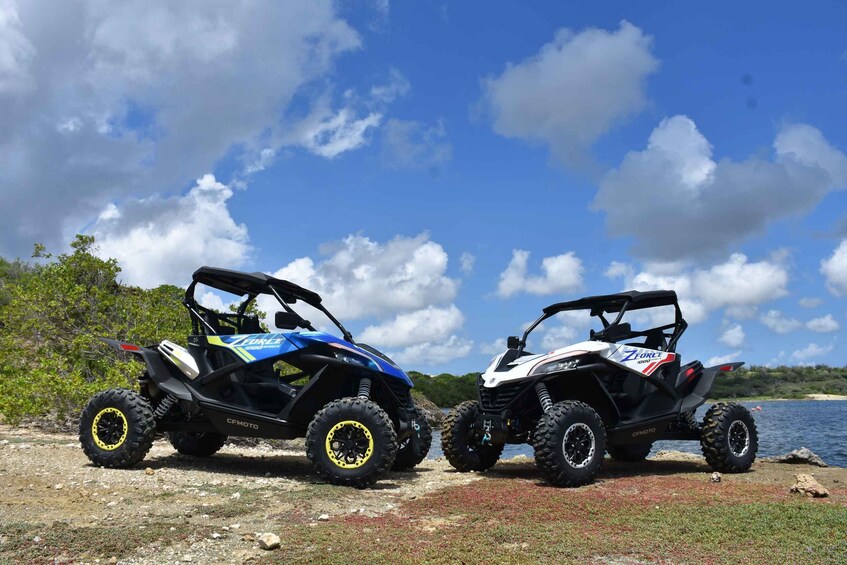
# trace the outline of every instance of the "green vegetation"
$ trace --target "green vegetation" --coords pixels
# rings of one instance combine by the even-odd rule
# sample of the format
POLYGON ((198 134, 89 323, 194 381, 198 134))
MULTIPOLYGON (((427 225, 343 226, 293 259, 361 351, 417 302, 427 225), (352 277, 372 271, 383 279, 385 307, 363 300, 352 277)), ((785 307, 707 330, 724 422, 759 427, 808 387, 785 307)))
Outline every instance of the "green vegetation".
POLYGON ((479 373, 470 373, 459 376, 443 373, 432 377, 410 370, 409 375, 417 390, 439 407, 452 407, 466 400, 477 399, 476 384, 479 373))
POLYGON ((89 236, 78 236, 71 245, 72 252, 54 258, 45 252, 43 246, 36 246, 34 257, 49 260, 43 264, 27 265, 20 262, 3 261, 0 267, 0 411, 5 422, 17 423, 30 418, 58 422, 77 415, 82 406, 96 391, 115 386, 132 387, 144 368, 138 361, 121 358, 97 337, 108 337, 141 344, 155 343, 164 338, 182 342, 190 331, 190 323, 181 305, 182 289, 168 284, 148 291, 118 283, 119 267, 114 259, 104 260, 94 256, 94 238, 89 236))
POLYGON ((847 395, 847 368, 835 368, 822 365, 804 367, 791 367, 783 366, 772 368, 754 366, 749 369, 725 374, 717 378, 712 393, 712 398, 739 398, 760 397, 783 398, 803 398, 808 394, 817 393, 847 395))

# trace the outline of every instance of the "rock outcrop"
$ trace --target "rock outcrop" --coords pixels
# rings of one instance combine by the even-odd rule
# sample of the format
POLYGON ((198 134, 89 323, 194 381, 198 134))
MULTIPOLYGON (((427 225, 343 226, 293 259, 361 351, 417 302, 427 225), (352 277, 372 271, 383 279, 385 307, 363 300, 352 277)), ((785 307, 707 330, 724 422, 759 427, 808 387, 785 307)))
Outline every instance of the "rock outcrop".
POLYGON ((802 494, 816 498, 823 498, 829 496, 829 491, 815 479, 813 475, 807 474, 796 474, 796 483, 790 488, 790 492, 802 494))
POLYGON ((786 454, 767 458, 763 458, 763 460, 777 463, 800 464, 806 464, 821 467, 827 467, 828 465, 818 456, 810 450, 802 446, 801 448, 786 454))

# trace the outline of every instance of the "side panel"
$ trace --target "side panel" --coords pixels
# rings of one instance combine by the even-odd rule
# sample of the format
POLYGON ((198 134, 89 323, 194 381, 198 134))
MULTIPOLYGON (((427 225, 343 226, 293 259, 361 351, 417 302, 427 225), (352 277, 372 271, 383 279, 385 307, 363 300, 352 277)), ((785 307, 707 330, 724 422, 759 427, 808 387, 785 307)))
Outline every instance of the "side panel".
POLYGON ((266 360, 277 357, 298 349, 298 347, 282 333, 272 334, 257 334, 231 335, 206 336, 206 340, 209 345, 226 349, 234 354, 246 363, 266 360))
POLYGON ((676 358, 676 353, 659 351, 633 346, 624 345, 612 351, 606 356, 609 361, 627 370, 641 374, 645 376, 650 376, 660 367, 668 363, 672 363, 676 358))
POLYGON ((263 418, 253 413, 234 410, 230 407, 203 402, 201 404, 203 412, 218 431, 230 436, 240 436, 279 439, 291 439, 304 436, 305 428, 290 425, 286 422, 280 420, 263 418))

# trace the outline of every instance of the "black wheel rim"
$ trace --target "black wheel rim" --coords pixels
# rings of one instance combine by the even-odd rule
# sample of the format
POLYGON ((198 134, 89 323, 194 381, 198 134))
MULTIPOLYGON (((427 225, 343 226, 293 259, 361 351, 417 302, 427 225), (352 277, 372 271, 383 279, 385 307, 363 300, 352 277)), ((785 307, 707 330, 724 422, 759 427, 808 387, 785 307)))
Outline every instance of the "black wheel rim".
POLYGON ((334 426, 327 438, 327 452, 333 462, 340 467, 350 469, 360 467, 369 459, 373 451, 374 445, 372 436, 365 426, 358 422, 352 421, 345 421, 334 426))
POLYGON ((729 429, 728 438, 729 446, 730 450, 736 457, 740 457, 746 454, 749 449, 750 440, 749 431, 746 424, 742 420, 737 420, 732 422, 729 429))
POLYGON ((577 469, 586 467, 593 459, 595 452, 595 439, 592 430, 585 423, 575 423, 568 428, 564 435, 562 443, 562 449, 565 459, 570 466, 577 469))
POLYGON ((123 444, 128 433, 128 424, 126 418, 122 412, 116 408, 112 407, 107 407, 102 410, 95 416, 91 426, 93 439, 97 446, 102 449, 109 451, 116 449, 123 444))

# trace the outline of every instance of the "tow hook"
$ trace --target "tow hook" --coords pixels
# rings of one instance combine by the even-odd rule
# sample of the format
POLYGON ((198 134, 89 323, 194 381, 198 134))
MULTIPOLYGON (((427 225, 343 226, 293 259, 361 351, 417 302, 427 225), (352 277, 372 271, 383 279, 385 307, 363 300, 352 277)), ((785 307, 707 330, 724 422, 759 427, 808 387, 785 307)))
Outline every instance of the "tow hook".
POLYGON ((418 424, 416 420, 413 420, 412 423, 412 427, 415 432, 419 437, 420 435, 420 430, 421 428, 419 424, 418 424))
POLYGON ((491 442, 491 436, 490 432, 492 427, 492 423, 491 420, 484 420, 483 426, 484 434, 481 440, 481 444, 484 445, 491 442))

